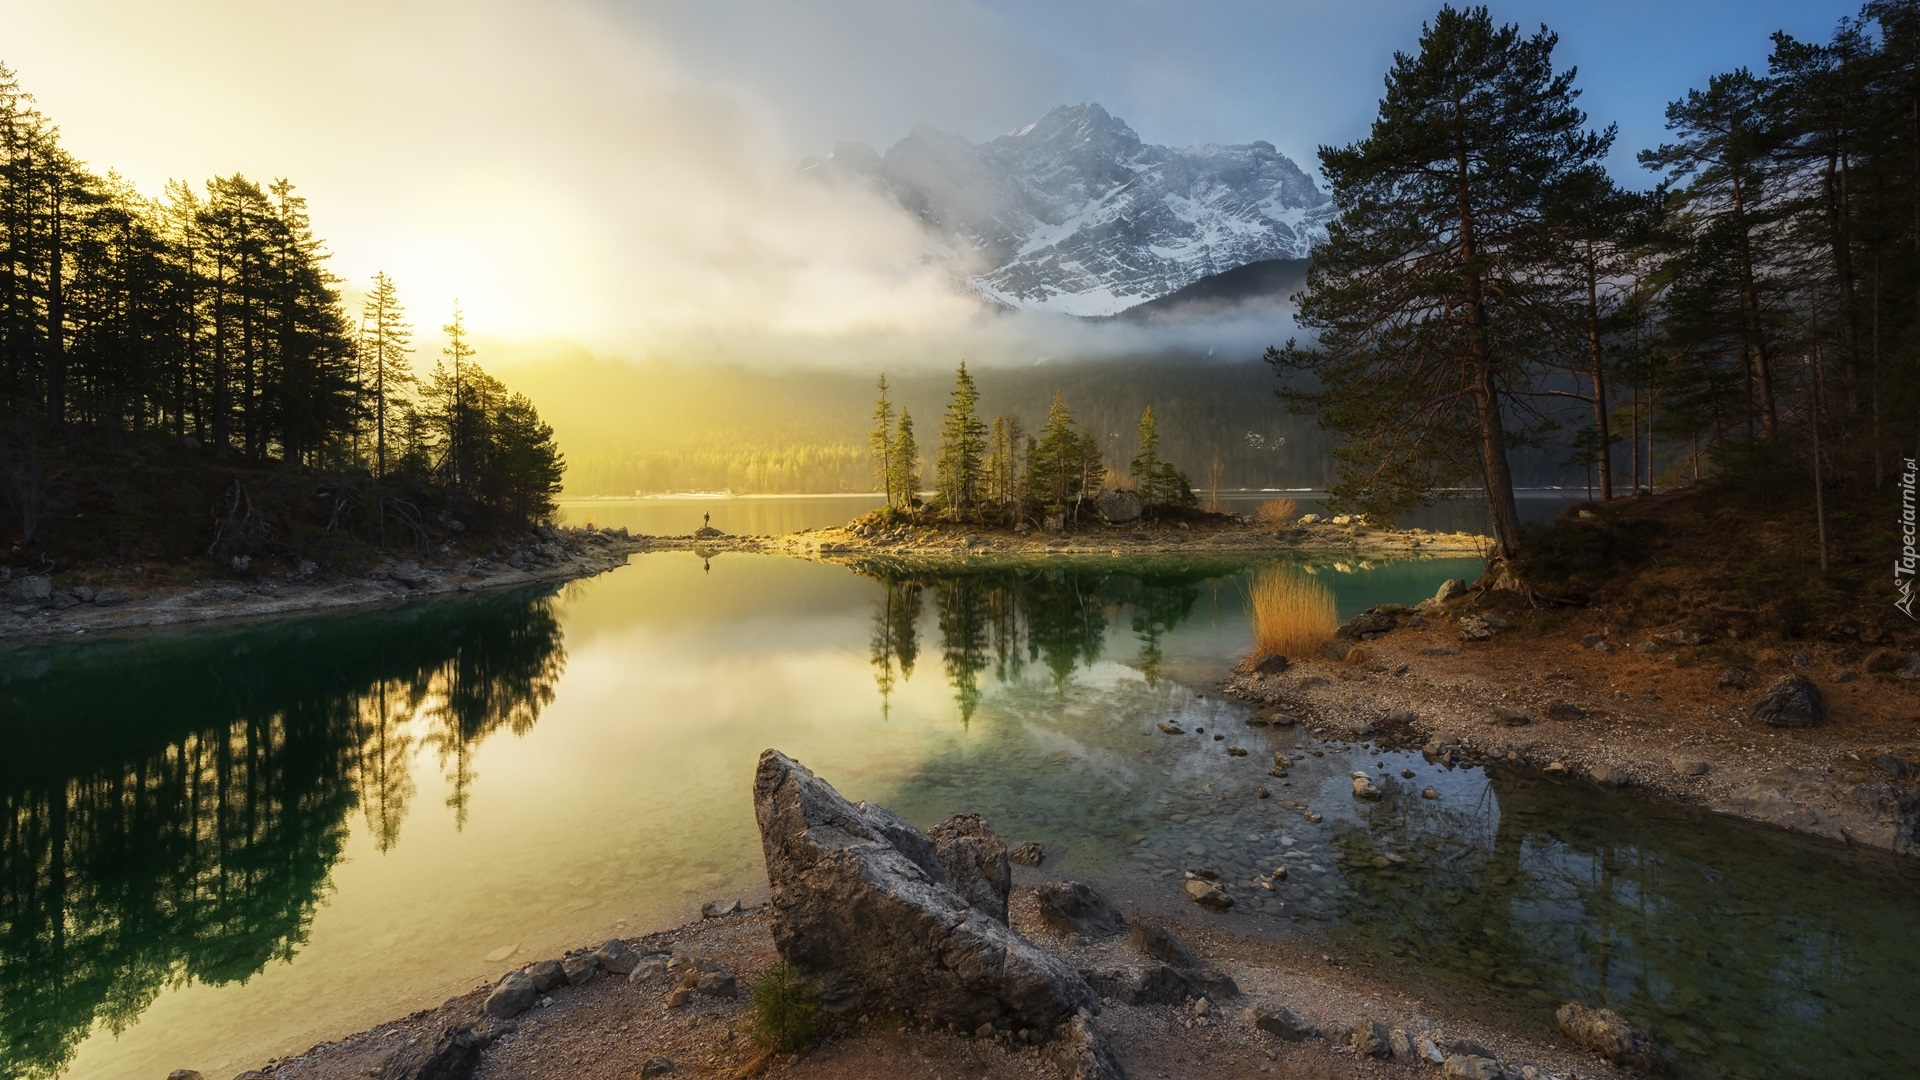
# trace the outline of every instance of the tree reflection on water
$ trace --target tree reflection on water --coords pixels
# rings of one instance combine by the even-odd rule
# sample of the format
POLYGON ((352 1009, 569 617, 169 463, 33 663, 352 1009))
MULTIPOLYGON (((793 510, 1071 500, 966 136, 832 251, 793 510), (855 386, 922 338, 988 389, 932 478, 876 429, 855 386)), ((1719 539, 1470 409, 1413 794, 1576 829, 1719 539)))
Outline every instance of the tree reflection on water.
POLYGON ((382 852, 394 847, 416 789, 410 760, 430 749, 443 770, 459 824, 475 780, 472 750, 497 729, 526 733, 551 701, 566 659, 552 595, 522 595, 160 641, 42 650, 0 659, 0 735, 10 747, 0 769, 0 1076, 43 1076, 59 1072, 97 1022, 119 1033, 170 985, 243 981, 275 960, 289 960, 304 941, 357 807, 382 852))
POLYGON ((1161 560, 1138 563, 1117 561, 919 565, 905 561, 870 560, 854 565, 855 572, 879 582, 885 591, 875 604, 871 657, 884 707, 898 681, 909 679, 919 654, 922 595, 930 595, 941 660, 963 722, 971 720, 981 700, 985 675, 1001 685, 1019 679, 1030 664, 1043 667, 1059 687, 1076 671, 1101 659, 1110 633, 1126 622, 1140 645, 1136 664, 1152 684, 1159 678, 1162 636, 1189 618, 1206 582, 1239 573, 1238 563, 1161 560))

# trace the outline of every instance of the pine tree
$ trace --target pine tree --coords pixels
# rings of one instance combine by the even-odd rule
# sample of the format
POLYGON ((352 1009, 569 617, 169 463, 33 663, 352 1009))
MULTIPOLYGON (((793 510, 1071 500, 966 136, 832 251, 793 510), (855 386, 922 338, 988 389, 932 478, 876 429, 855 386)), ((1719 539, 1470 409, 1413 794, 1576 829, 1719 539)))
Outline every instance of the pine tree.
POLYGON ((975 413, 979 394, 963 360, 958 369, 955 384, 941 430, 941 447, 936 463, 936 482, 938 493, 948 514, 957 519, 971 517, 980 506, 983 484, 982 464, 985 456, 987 428, 975 413))
POLYGON ((1134 479, 1143 506, 1154 506, 1167 501, 1161 486, 1163 482, 1163 464, 1158 455, 1159 441, 1153 407, 1147 406, 1139 422, 1137 452, 1129 464, 1129 473, 1134 479))
POLYGON ((441 473, 445 482, 456 491, 473 492, 484 466, 495 399, 504 399, 505 389, 472 362, 476 352, 469 343, 462 309, 456 300, 451 322, 441 327, 447 338, 425 391, 433 436, 438 443, 441 473))
POLYGON ((1005 417, 996 415, 992 421, 988 455, 985 463, 986 477, 986 501, 989 505, 998 506, 1008 502, 1008 493, 1003 485, 1003 475, 1006 470, 1010 452, 1008 432, 1005 417))
POLYGON ((888 485, 897 495, 903 507, 916 504, 920 488, 922 464, 919 457, 910 413, 903 410, 900 415, 896 433, 893 440, 891 469, 888 485))
POLYGON ((1039 440, 1028 451, 1027 484, 1034 501, 1055 512, 1063 511, 1077 498, 1082 481, 1081 448, 1071 412, 1057 391, 1053 396, 1039 440))
POLYGON ((878 380, 878 397, 872 415, 873 426, 869 433, 869 450, 873 465, 874 479, 884 493, 884 506, 893 507, 904 501, 904 494, 897 491, 893 484, 895 473, 893 428, 895 423, 893 407, 889 399, 889 386, 883 372, 878 380))
POLYGON ((496 504, 518 522, 539 521, 549 518, 555 507, 566 465, 553 437, 552 428, 541 420, 530 399, 513 392, 500 403, 489 424, 492 444, 487 455, 490 485, 496 504))
POLYGON ((1519 550, 1519 520, 1508 453, 1513 437, 1507 418, 1531 384, 1527 368, 1541 274, 1527 259, 1546 192, 1567 175, 1601 159, 1613 132, 1588 133, 1569 72, 1553 71, 1554 34, 1545 30, 1524 39, 1516 26, 1496 27, 1484 7, 1463 12, 1447 6, 1423 29, 1418 56, 1397 53, 1370 136, 1345 148, 1323 148, 1320 159, 1340 212, 1316 258, 1300 301, 1299 322, 1318 337, 1314 346, 1268 351, 1279 372, 1303 371, 1315 378, 1315 390, 1281 389, 1294 410, 1314 412, 1340 439, 1335 499, 1384 518, 1433 499, 1437 489, 1477 476, 1488 498, 1498 558, 1510 558, 1519 550))
POLYGON ((1675 190, 1677 226, 1694 241, 1724 252, 1737 290, 1739 326, 1746 359, 1750 425, 1756 416, 1764 433, 1772 434, 1778 424, 1771 321, 1760 266, 1769 256, 1766 229, 1775 216, 1765 144, 1768 139, 1766 108, 1769 91, 1767 82, 1744 68, 1711 77, 1706 90, 1690 90, 1686 98, 1668 105, 1667 126, 1677 140, 1639 155, 1641 165, 1667 173, 1669 183, 1687 182, 1675 190))
POLYGON ((374 470, 376 476, 386 476, 388 469, 388 435, 391 422, 397 420, 409 386, 414 382, 410 359, 412 326, 407 322, 392 278, 382 271, 376 274, 362 310, 360 349, 361 385, 370 398, 368 411, 372 416, 375 443, 374 470))
POLYGON ((1558 326, 1563 368, 1588 385, 1583 396, 1592 410, 1591 428, 1584 434, 1581 455, 1596 468, 1601 501, 1611 500, 1615 488, 1612 465, 1614 436, 1610 414, 1610 370, 1617 365, 1613 345, 1647 296, 1641 283, 1652 269, 1645 259, 1650 231, 1645 219, 1653 207, 1649 198, 1622 189, 1598 166, 1574 172, 1550 192, 1545 205, 1541 255, 1548 277, 1560 287, 1556 300, 1542 309, 1558 326))

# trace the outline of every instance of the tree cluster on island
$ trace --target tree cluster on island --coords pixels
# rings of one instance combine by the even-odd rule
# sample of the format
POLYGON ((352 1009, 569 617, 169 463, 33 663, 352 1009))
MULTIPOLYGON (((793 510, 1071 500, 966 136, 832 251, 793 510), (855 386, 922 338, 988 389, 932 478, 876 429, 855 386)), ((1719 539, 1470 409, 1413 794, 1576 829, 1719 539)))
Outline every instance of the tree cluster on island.
POLYGON ((1155 516, 1192 510, 1197 502, 1186 475, 1159 455, 1159 439, 1153 409, 1148 405, 1139 421, 1137 451, 1124 474, 1108 465, 1098 436, 1090 429, 1077 428, 1069 407, 1056 391, 1039 434, 1029 434, 1018 415, 996 415, 990 425, 979 418, 977 386, 964 361, 959 366, 940 429, 931 499, 921 499, 923 468, 911 415, 903 409, 896 416, 885 375, 880 376, 868 442, 876 489, 885 495, 880 518, 975 523, 1018 528, 1042 523, 1058 529, 1084 520, 1103 491, 1133 493, 1142 515, 1155 516))
POLYGON ((1487 495, 1497 562, 1515 558, 1524 546, 1508 455, 1572 429, 1573 466, 1589 469, 1599 499, 1709 477, 1755 477, 1812 491, 1823 571, 1832 487, 1881 490, 1919 435, 1920 363, 1920 8, 1895 0, 1873 0, 1821 45, 1777 33, 1765 75, 1742 69, 1716 76, 1666 109, 1671 141, 1638 155, 1662 179, 1647 193, 1623 189, 1602 167, 1616 132, 1588 127, 1571 71, 1554 69, 1555 34, 1496 25, 1485 8, 1443 8, 1423 29, 1417 53, 1396 55, 1371 133, 1351 145, 1320 150, 1339 213, 1297 299, 1310 340, 1267 351, 1292 409, 1316 415, 1339 436, 1335 502, 1389 520, 1457 485, 1476 485, 1487 495))
POLYGON ((0 559, 62 560, 212 554, 225 558, 308 550, 292 533, 378 543, 445 541, 450 521, 483 531, 510 530, 551 516, 564 465, 551 431, 526 397, 512 393, 479 367, 458 305, 446 330, 450 341, 429 379, 415 378, 410 330, 392 278, 376 274, 359 321, 349 317, 302 198, 285 178, 264 187, 238 174, 209 180, 203 191, 174 180, 160 199, 146 198, 115 172, 100 176, 72 157, 12 73, 0 66, 0 457, 0 536, 13 550, 0 559))

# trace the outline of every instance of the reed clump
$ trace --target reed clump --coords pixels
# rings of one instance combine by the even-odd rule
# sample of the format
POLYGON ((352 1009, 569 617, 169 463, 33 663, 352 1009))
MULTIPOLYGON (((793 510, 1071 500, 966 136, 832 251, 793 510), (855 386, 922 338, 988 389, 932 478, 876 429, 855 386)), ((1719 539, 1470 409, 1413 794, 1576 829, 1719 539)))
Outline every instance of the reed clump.
POLYGON ((1331 588, 1324 584, 1288 570, 1275 569, 1262 573, 1254 582, 1251 593, 1251 606, 1255 656, 1299 656, 1313 653, 1331 639, 1338 625, 1337 610, 1331 588))
POLYGON ((1258 524, 1271 527, 1277 527, 1289 524, 1298 517, 1299 509, 1296 499, 1282 497, 1263 501, 1256 510, 1255 519, 1258 524))

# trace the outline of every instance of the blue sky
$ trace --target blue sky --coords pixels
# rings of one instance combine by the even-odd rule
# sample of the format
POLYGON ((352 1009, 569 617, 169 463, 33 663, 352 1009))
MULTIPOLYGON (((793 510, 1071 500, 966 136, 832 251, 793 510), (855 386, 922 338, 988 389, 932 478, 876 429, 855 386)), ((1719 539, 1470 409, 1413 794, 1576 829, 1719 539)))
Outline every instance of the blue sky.
MULTIPOLYGON (((681 63, 695 76, 733 83, 769 108, 794 146, 823 148, 844 137, 883 147, 920 122, 981 139, 1018 126, 1056 103, 1097 100, 1151 141, 1172 143, 1270 141, 1310 169, 1316 146, 1361 136, 1373 115, 1392 53, 1415 48, 1421 23, 1437 11, 1436 3, 1376 0, 1364 3, 1122 0, 1074 3, 1003 0, 813 0, 803 5, 734 0, 603 0, 609 9, 666 36, 681 63)), ((1621 0, 1578 3, 1535 1, 1492 4, 1495 18, 1531 29, 1543 22, 1559 34, 1561 63, 1578 66, 1584 104, 1596 123, 1618 122, 1621 136, 1612 166, 1621 180, 1643 180, 1632 154, 1662 138, 1664 105, 1715 73, 1743 65, 1763 69, 1774 30, 1823 41, 1840 18, 1859 11, 1852 0, 1621 0)))
MULTIPOLYGON (((1001 0, 341 0, 304 4, 232 0, 0 0, 0 55, 61 127, 66 148, 98 170, 115 169, 150 196, 175 177, 199 183, 214 173, 292 178, 306 196, 350 296, 378 270, 400 281, 426 359, 457 297, 474 332, 500 340, 585 342, 626 355, 765 355, 805 348, 838 358, 858 338, 898 367, 902 340, 942 364, 977 311, 931 263, 919 223, 880 197, 795 182, 797 161, 849 138, 884 148, 922 122, 981 140, 1025 124, 1059 103, 1100 102, 1154 143, 1270 141, 1311 171, 1318 144, 1350 142, 1368 130, 1394 50, 1414 48, 1432 0, 1363 3, 1001 0)), ((1616 175, 1645 186, 1633 153, 1661 140, 1665 104, 1723 69, 1764 63, 1775 28, 1822 41, 1855 0, 1566 3, 1520 0, 1493 8, 1498 19, 1555 28, 1596 123, 1619 122, 1616 175)))

